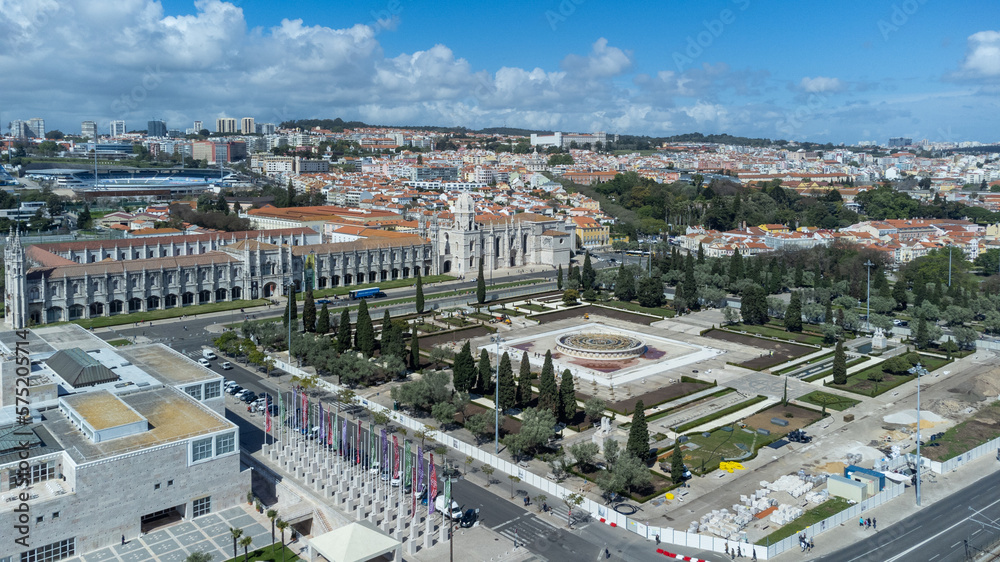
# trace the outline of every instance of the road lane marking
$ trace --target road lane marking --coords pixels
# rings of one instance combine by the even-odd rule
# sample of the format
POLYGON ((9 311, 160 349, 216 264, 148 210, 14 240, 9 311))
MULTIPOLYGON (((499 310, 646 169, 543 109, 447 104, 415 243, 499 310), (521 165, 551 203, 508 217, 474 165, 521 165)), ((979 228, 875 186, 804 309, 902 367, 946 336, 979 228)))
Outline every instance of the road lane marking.
POLYGON ((953 548, 959 544, 961 544, 961 541, 957 542, 950 546, 949 548, 953 548))
MULTIPOLYGON (((888 562, 894 562, 901 559, 911 552, 921 547, 958 526, 967 522, 972 517, 970 516, 959 521, 919 543, 911 547, 907 550, 885 561, 888 562)), ((988 508, 1000 503, 1000 498, 980 509, 980 511, 984 511, 988 508)), ((960 542, 955 544, 960 544, 960 542)))

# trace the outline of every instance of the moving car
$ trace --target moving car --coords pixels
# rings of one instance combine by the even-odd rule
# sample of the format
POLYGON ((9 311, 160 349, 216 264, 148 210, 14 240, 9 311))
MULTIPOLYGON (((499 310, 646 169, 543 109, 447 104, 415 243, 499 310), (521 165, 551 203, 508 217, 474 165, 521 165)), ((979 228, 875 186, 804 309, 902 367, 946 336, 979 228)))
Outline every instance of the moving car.
POLYGON ((478 520, 479 513, 480 509, 468 509, 462 516, 460 520, 459 524, 461 528, 470 528, 474 526, 478 520))
POLYGON ((231 363, 227 361, 222 363, 220 365, 223 370, 231 370, 233 367, 231 363))
POLYGON ((212 366, 211 365, 210 361, 204 358, 199 358, 198 363, 203 366, 206 367, 210 368, 212 366))
POLYGON ((213 360, 217 359, 217 355, 212 351, 208 349, 203 349, 202 357, 207 360, 213 360))
POLYGON ((445 497, 443 494, 436 497, 435 502, 435 510, 440 512, 450 519, 456 520, 461 518, 463 515, 463 511, 456 501, 452 500, 451 503, 450 509, 446 509, 445 497))

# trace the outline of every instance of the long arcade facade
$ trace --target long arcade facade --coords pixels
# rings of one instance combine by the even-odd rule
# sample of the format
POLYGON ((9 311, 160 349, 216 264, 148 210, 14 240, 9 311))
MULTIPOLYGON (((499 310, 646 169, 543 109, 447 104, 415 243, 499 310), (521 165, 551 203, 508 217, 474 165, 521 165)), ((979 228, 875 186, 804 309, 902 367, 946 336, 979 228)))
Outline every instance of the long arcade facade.
POLYGON ((88 241, 24 247, 18 232, 9 234, 5 248, 5 325, 10 329, 55 322, 226 301, 265 298, 284 294, 289 282, 301 290, 308 284, 318 289, 415 277, 418 270, 425 276, 438 273, 430 241, 415 235, 407 238, 372 238, 340 243, 320 244, 320 235, 308 228, 292 229, 163 237, 141 240, 88 241))

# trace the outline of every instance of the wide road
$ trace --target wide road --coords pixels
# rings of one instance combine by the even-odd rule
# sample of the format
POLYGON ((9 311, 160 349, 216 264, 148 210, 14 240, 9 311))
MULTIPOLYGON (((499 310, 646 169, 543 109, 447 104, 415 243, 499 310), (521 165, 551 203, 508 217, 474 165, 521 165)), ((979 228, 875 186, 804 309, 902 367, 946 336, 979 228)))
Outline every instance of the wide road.
POLYGON ((966 560, 966 539, 970 545, 981 547, 988 543, 988 536, 1000 538, 1000 472, 994 472, 988 476, 945 498, 922 508, 919 512, 888 528, 880 529, 867 539, 854 543, 834 553, 817 559, 830 562, 903 562, 917 560, 927 562, 961 562, 966 560))

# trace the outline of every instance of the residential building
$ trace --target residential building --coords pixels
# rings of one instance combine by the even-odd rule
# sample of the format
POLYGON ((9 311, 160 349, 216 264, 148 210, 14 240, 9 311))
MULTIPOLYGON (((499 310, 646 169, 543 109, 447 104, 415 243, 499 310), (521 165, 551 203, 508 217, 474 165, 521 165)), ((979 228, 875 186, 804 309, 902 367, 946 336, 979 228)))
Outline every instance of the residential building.
POLYGON ((91 141, 96 142, 98 136, 97 131, 97 126, 96 122, 92 121, 83 121, 81 125, 81 136, 86 138, 91 141))
POLYGON ((165 122, 158 120, 152 120, 148 122, 147 129, 147 137, 167 137, 167 128, 165 122))
POLYGON ((610 245, 610 227, 600 223, 590 217, 584 216, 579 216, 572 219, 575 229, 575 235, 578 248, 589 250, 610 245))
POLYGON ((216 121, 216 132, 220 133, 231 134, 237 133, 237 120, 234 118, 218 118, 216 121))
POLYGON ((126 124, 125 120, 112 120, 110 124, 110 136, 113 138, 122 137, 127 133, 126 124))
POLYGON ((28 120, 29 132, 28 136, 33 138, 44 139, 46 132, 44 119, 40 118, 32 118, 28 120))
POLYGON ((193 128, 196 134, 203 129, 204 129, 203 122, 199 120, 197 120, 193 122, 193 128))
POLYGON ((531 134, 530 139, 531 145, 544 147, 555 146, 564 149, 568 149, 574 144, 581 148, 586 144, 590 144, 593 147, 598 141, 603 145, 607 143, 607 135, 603 132, 598 132, 591 134, 569 133, 556 132, 550 135, 531 134))
POLYGON ((240 120, 240 133, 244 135, 256 134, 256 129, 254 119, 253 117, 245 117, 240 120))

